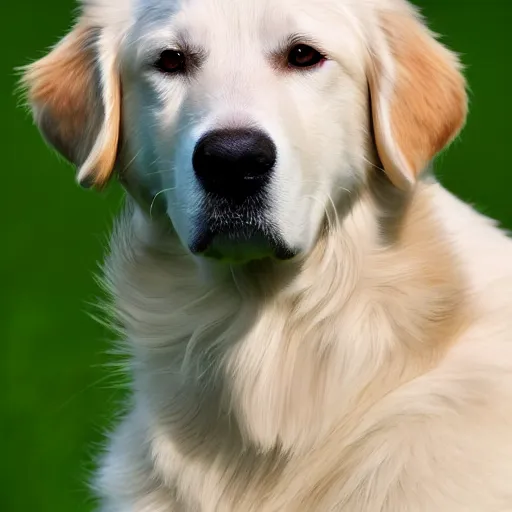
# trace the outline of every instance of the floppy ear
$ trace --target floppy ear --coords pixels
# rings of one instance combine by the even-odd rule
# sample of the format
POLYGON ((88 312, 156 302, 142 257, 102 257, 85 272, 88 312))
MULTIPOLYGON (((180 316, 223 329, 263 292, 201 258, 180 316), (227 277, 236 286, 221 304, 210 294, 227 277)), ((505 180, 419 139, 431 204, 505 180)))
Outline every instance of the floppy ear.
POLYGON ((78 182, 85 186, 95 186, 99 188, 105 185, 112 173, 116 160, 120 126, 120 85, 112 46, 99 28, 92 27, 82 20, 48 55, 26 68, 22 79, 32 110, 35 121, 46 141, 68 160, 78 167, 78 182))
POLYGON ((437 41, 434 36, 426 27, 417 13, 412 8, 410 12, 379 12, 380 37, 374 47, 369 77, 373 122, 377 149, 383 166, 391 181, 399 188, 408 188, 427 166, 432 158, 456 137, 464 124, 467 111, 467 99, 464 80, 457 57, 437 41))

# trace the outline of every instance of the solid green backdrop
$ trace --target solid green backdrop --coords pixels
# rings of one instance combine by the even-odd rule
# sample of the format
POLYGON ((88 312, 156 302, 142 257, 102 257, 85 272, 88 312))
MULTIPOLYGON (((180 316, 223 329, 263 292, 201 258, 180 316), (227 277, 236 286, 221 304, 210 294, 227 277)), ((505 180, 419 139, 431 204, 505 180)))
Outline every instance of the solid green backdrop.
MULTIPOLYGON (((2 444, 0 471, 0 510, 7 512, 81 512, 93 510, 93 505, 85 484, 104 433, 120 403, 119 378, 107 366, 112 335, 89 316, 94 310, 93 303, 100 292, 93 278, 103 254, 112 217, 121 204, 121 190, 115 185, 103 194, 81 190, 74 182, 73 170, 45 147, 28 115, 13 96, 16 80, 13 69, 38 57, 69 28, 74 7, 72 0, 26 0, 15 2, 4 2, 1 47, 2 80, 0 85, 2 158, 0 214, 1 230, 0 271, 1 275, 0 316, 0 440, 2 444)), ((512 210, 510 196, 512 174, 509 169, 511 104, 510 100, 511 0, 419 0, 434 30, 447 35, 443 40, 462 54, 471 90, 470 120, 461 138, 437 161, 437 173, 444 185, 512 228, 512 210)))

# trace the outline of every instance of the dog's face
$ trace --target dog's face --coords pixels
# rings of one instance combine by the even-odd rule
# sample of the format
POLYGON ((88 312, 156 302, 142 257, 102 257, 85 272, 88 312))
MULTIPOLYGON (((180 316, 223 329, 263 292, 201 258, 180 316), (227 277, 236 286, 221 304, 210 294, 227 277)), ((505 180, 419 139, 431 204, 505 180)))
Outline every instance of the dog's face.
POLYGON ((141 148, 143 153, 131 169, 136 181, 144 174, 149 178, 152 195, 162 191, 169 215, 182 241, 192 252, 232 260, 274 255, 279 258, 287 258, 311 246, 329 201, 336 201, 342 191, 352 189, 363 163, 361 159, 368 124, 366 102, 367 95, 363 49, 349 20, 326 23, 333 14, 325 3, 309 2, 301 7, 294 1, 245 0, 240 2, 221 2, 213 0, 189 0, 171 8, 162 1, 154 2, 155 10, 142 14, 129 32, 122 53, 121 66, 124 86, 125 138, 133 157, 141 148))
POLYGON ((329 206, 343 203, 345 195, 364 187, 377 148, 380 160, 393 183, 402 188, 410 186, 429 160, 456 135, 465 118, 464 83, 453 55, 436 42, 403 0, 364 0, 356 5, 350 0, 239 0, 104 0, 85 6, 83 16, 72 33, 49 55, 29 68, 26 77, 37 120, 45 136, 60 152, 80 167, 79 179, 101 186, 116 166, 129 191, 152 209, 162 204, 182 242, 192 253, 236 262, 269 256, 286 259, 311 249, 329 206))

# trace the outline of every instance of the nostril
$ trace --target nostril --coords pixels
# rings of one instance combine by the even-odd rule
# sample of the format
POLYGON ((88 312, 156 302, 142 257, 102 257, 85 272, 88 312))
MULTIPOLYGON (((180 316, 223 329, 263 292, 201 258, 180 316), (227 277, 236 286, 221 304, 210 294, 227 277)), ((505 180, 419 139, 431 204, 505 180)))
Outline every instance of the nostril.
POLYGON ((197 177, 206 191, 222 195, 231 195, 235 193, 249 195, 256 192, 268 179, 270 173, 276 164, 277 154, 275 145, 268 135, 258 130, 250 129, 228 129, 209 132, 199 140, 194 151, 193 160, 193 166, 197 177))

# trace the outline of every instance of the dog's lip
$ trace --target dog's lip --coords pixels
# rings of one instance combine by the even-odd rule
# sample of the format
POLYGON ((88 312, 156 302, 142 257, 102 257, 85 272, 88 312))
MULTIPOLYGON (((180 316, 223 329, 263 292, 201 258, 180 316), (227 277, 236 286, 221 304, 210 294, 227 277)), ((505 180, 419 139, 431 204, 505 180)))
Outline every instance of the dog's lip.
POLYGON ((243 229, 213 231, 207 228, 196 232, 192 242, 189 246, 191 253, 214 259, 235 262, 247 262, 253 260, 268 258, 273 258, 277 260, 289 260, 297 256, 297 251, 289 247, 280 237, 268 232, 256 229, 250 225, 243 229))

